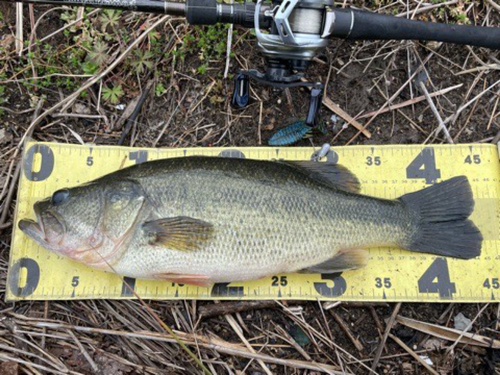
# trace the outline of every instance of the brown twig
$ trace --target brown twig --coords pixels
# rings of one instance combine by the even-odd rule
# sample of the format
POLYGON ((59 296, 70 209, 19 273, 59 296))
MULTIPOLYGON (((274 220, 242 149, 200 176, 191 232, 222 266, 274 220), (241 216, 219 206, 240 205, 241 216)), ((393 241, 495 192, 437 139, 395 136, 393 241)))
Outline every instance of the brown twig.
POLYGON ((75 335, 72 330, 68 329, 67 331, 68 333, 73 339, 81 351, 82 353, 89 363, 91 367, 95 373, 99 372, 99 368, 93 360, 85 348, 80 341, 75 335))
POLYGON ((450 122, 454 124, 462 112, 472 104, 474 103, 494 87, 500 83, 500 79, 491 85, 459 108, 455 113, 444 120, 444 123, 447 124, 450 122))
MULTIPOLYGON (((338 371, 336 367, 328 364, 314 363, 297 360, 292 360, 273 357, 269 355, 257 353, 252 353, 240 344, 230 343, 215 337, 211 338, 204 336, 175 331, 175 334, 182 340, 185 345, 195 345, 196 341, 202 347, 209 349, 216 350, 222 353, 253 359, 260 359, 268 363, 273 363, 296 368, 313 370, 318 371, 341 375, 342 373, 338 371)), ((133 332, 127 331, 97 328, 60 323, 43 321, 40 319, 30 319, 25 322, 30 326, 51 329, 56 329, 65 330, 70 329, 76 331, 90 333, 133 338, 138 338, 162 342, 176 343, 176 340, 168 334, 148 331, 137 331, 133 332)), ((15 315, 22 319, 26 319, 25 316, 15 315)))
POLYGON ((261 309, 272 308, 277 306, 276 302, 271 300, 263 300, 261 301, 248 301, 226 302, 201 306, 198 308, 198 312, 200 319, 205 318, 229 314, 251 310, 261 309))
POLYGON ((434 54, 432 51, 419 66, 402 86, 397 90, 373 116, 345 145, 348 145, 355 141, 360 134, 377 118, 379 114, 393 102, 395 98, 399 96, 399 95, 404 89, 408 85, 409 85, 416 76, 424 67, 427 62, 431 59, 434 54))
POLYGON ((491 113, 490 120, 489 118, 488 124, 486 128, 487 131, 490 130, 492 124, 494 119, 499 102, 500 98, 500 96, 498 96, 495 101, 495 103, 493 109, 491 113))
MULTIPOLYGON (((236 334, 247 348, 250 353, 256 354, 255 350, 252 347, 248 341, 243 334, 242 330, 241 329, 236 321, 232 315, 228 314, 224 315, 224 316, 227 321, 233 329, 236 334)), ((258 358, 257 361, 266 374, 271 375, 272 375, 271 371, 270 371, 262 360, 262 359, 258 358)))
POLYGON ((442 131, 443 131, 448 142, 448 143, 453 144, 454 142, 450 135, 450 134, 439 113, 426 87, 424 82, 419 82, 420 89, 422 90, 427 101, 439 124, 438 128, 436 130, 436 135, 437 135, 442 131))
POLYGON ((328 310, 332 316, 349 338, 358 351, 361 352, 365 349, 364 348, 360 341, 355 337, 354 336, 345 321, 338 315, 332 310, 328 310))
POLYGON ((453 351, 456 346, 475 322, 484 311, 489 305, 489 303, 486 303, 476 315, 472 321, 468 324, 460 335, 451 346, 447 348, 446 353, 448 355, 453 352, 453 351))
POLYGON ((287 342, 288 341, 307 361, 312 361, 311 357, 296 341, 287 331, 280 326, 276 324, 276 330, 282 335, 283 335, 287 342))
POLYGON ((20 175, 21 166, 22 162, 18 162, 15 170, 13 178, 12 178, 10 187, 4 202, 3 207, 2 214, 0 218, 0 228, 3 228, 3 224, 5 223, 8 213, 9 213, 10 205, 14 195, 15 187, 20 175))
POLYGON ((500 5, 496 4, 493 0, 486 0, 489 4, 499 12, 500 12, 500 5))
POLYGON ((24 43, 23 36, 23 4, 21 3, 16 3, 16 40, 15 38, 16 52, 18 53, 18 57, 22 55, 23 47, 23 41, 24 43))
MULTIPOLYGON (((132 50, 134 48, 148 36, 151 31, 169 19, 169 16, 164 16, 160 18, 147 29, 125 49, 125 51, 119 56, 105 69, 88 80, 77 90, 63 100, 48 109, 35 119, 29 127, 27 132, 29 131, 33 131, 34 127, 40 123, 44 118, 62 107, 64 112, 65 107, 70 104, 79 97, 80 93, 84 91, 101 80, 115 68, 132 50)), ((21 144, 24 140, 26 135, 21 138, 21 144)))
POLYGON ((419 356, 410 348, 402 341, 397 337, 389 333, 388 336, 397 343, 423 366, 432 374, 434 375, 438 375, 440 374, 436 371, 429 365, 419 356))
POLYGON ((384 346, 385 348, 386 341, 394 324, 396 320, 396 318, 401 306, 401 302, 399 302, 395 307, 389 320, 387 324, 386 329, 383 336, 378 348, 377 349, 375 357, 371 367, 372 370, 375 370, 378 365, 384 346))
MULTIPOLYGON (((10 186, 6 197, 4 201, 2 214, 0 218, 0 227, 3 227, 10 207, 10 204, 13 198, 16 184, 18 179, 19 179, 22 162, 20 160, 16 167, 13 178, 10 182, 10 186)), ((32 125, 39 114, 44 103, 44 100, 40 99, 34 111, 32 125)), ((12 158, 12 163, 13 163, 17 160, 17 156, 23 146, 23 142, 20 142, 17 147, 12 158)), ((31 137, 32 132, 34 128, 30 125, 22 138, 27 138, 31 137)), ((9 175, 13 164, 12 164, 10 169, 9 167, 9 175)), ((8 178, 6 182, 8 184, 8 178)))
POLYGON ((352 117, 329 98, 324 95, 322 103, 333 112, 342 118, 347 121, 347 125, 352 125, 368 138, 371 138, 371 132, 366 129, 366 127, 359 123, 356 119, 352 117))
MULTIPOLYGON (((383 114, 394 110, 403 108, 420 102, 426 100, 425 94, 398 104, 390 105, 385 109, 378 114, 383 114)), ((429 97, 433 98, 450 92, 463 86, 463 84, 457 84, 459 85, 452 86, 429 94, 429 97)), ((370 111, 370 112, 363 114, 358 117, 359 119, 374 116, 378 111, 370 111)))

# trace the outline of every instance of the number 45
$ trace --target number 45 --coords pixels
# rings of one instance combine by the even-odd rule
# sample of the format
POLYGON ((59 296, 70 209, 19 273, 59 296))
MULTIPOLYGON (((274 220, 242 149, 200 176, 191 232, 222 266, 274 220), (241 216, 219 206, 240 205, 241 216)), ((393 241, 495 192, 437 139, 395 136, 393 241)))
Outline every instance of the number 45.
POLYGON ((481 162, 480 155, 476 155, 478 154, 474 155, 469 155, 465 158, 464 163, 468 164, 472 164, 472 163, 476 164, 480 164, 481 162))
POLYGON ((494 278, 490 279, 486 278, 482 286, 488 289, 492 288, 495 289, 499 289, 500 287, 499 279, 498 278, 494 278))

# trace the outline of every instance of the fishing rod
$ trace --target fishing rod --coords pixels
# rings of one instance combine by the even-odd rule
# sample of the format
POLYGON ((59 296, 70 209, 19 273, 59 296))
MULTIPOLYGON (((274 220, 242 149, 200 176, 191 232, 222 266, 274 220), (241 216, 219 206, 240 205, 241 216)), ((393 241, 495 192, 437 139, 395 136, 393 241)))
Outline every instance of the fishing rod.
POLYGON ((210 25, 218 23, 227 23, 255 29, 258 45, 266 61, 266 70, 263 72, 256 69, 240 70, 233 80, 235 84, 231 103, 234 108, 245 108, 250 102, 250 79, 277 88, 307 87, 311 89, 309 108, 305 122, 309 126, 315 126, 318 109, 322 99, 323 84, 319 82, 304 82, 305 71, 315 56, 328 45, 329 38, 341 38, 349 40, 410 40, 433 41, 489 48, 500 49, 500 27, 490 27, 446 24, 414 20, 353 9, 336 8, 333 0, 273 0, 265 3, 261 0, 239 4, 231 4, 219 3, 215 0, 188 0, 184 3, 158 0, 0 0, 11 2, 93 7, 173 15, 185 17, 188 23, 194 25, 210 25))

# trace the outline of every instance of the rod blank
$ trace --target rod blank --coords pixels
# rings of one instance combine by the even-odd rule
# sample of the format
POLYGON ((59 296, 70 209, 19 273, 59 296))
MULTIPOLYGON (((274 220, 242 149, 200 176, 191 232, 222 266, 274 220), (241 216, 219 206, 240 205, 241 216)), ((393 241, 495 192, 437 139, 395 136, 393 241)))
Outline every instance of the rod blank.
POLYGON ((100 8, 114 9, 136 11, 154 13, 169 14, 179 16, 185 16, 185 3, 153 0, 19 0, 7 0, 7 2, 17 3, 15 2, 51 5, 80 6, 100 8))
POLYGON ((434 41, 496 49, 500 49, 500 27, 487 27, 463 25, 454 25, 430 22, 419 21, 362 11, 343 9, 334 9, 336 26, 335 24, 331 36, 335 36, 345 38, 352 40, 411 40, 434 41))

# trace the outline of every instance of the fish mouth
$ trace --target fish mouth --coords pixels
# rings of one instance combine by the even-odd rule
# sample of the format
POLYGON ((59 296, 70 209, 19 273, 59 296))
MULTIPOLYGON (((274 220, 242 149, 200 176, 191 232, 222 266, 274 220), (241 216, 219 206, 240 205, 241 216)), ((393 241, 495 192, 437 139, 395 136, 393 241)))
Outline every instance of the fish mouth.
POLYGON ((19 229, 25 233, 29 235, 34 234, 41 237, 45 237, 43 228, 42 227, 37 221, 35 221, 28 219, 21 219, 18 224, 19 229))
POLYGON ((47 244, 45 233, 42 225, 39 224, 39 222, 28 219, 21 219, 18 224, 18 228, 27 235, 34 240, 42 244, 47 244))
POLYGON ((66 229, 64 223, 52 212, 48 210, 41 212, 35 204, 34 209, 37 219, 36 221, 28 219, 21 219, 18 224, 19 229, 34 240, 44 245, 59 245, 63 240, 66 229))

